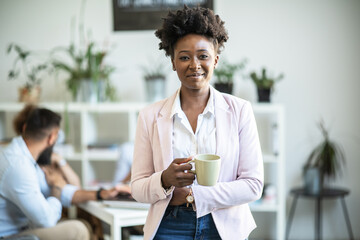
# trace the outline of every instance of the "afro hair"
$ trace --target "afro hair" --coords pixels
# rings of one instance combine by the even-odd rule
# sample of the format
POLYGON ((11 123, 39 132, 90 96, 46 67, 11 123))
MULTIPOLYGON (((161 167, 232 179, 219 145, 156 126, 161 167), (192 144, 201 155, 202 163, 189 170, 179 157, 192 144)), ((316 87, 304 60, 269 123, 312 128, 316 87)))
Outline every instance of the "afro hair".
POLYGON ((228 35, 223 22, 218 15, 215 15, 213 11, 207 8, 198 7, 190 8, 185 5, 183 9, 175 11, 169 11, 168 15, 163 19, 163 26, 154 33, 161 41, 159 44, 159 50, 164 49, 167 56, 173 57, 174 46, 178 40, 188 34, 198 34, 204 36, 213 41, 215 49, 217 49, 217 53, 219 54, 225 43, 228 39, 228 35))

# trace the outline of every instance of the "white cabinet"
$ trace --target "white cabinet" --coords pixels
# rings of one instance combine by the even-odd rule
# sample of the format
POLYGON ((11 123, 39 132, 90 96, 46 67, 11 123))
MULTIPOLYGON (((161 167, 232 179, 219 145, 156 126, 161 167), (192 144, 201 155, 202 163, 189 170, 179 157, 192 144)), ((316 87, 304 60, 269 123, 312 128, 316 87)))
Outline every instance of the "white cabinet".
MULTIPOLYGON (((117 157, 116 155, 89 152, 88 146, 99 141, 117 143, 134 140, 136 127, 137 115, 140 110, 145 107, 147 103, 121 103, 84 104, 78 103, 45 103, 39 104, 61 114, 63 118, 62 127, 67 133, 67 139, 75 151, 64 156, 79 174, 85 187, 89 187, 100 182, 111 181, 114 175, 117 157)), ((253 108, 258 127, 260 140, 263 152, 265 179, 265 184, 276 194, 268 199, 254 203, 250 205, 258 227, 250 236, 250 238, 275 238, 279 240, 284 239, 285 225, 284 147, 284 111, 282 105, 266 104, 254 104, 253 108)), ((9 138, 14 136, 12 129, 12 118, 25 106, 20 103, 0 103, 0 139, 9 138)))
POLYGON ((263 154, 264 166, 264 181, 265 183, 264 196, 262 200, 250 204, 251 209, 258 227, 250 236, 250 239, 272 239, 283 240, 285 232, 285 176, 284 157, 285 153, 284 126, 284 110, 282 105, 263 103, 265 104, 254 104, 253 108, 258 129, 263 154))
MULTIPOLYGON (((147 104, 143 103, 108 103, 94 104, 72 103, 41 103, 40 106, 48 108, 62 115, 62 120, 61 127, 66 133, 67 149, 62 155, 67 159, 74 169, 80 176, 84 187, 89 188, 100 182, 111 182, 114 175, 118 153, 104 150, 90 150, 89 145, 100 143, 108 143, 119 144, 123 142, 134 140, 136 127, 137 115, 139 111, 147 104)), ((25 106, 21 103, 0 103, 0 139, 9 139, 15 136, 12 126, 13 117, 25 106)))

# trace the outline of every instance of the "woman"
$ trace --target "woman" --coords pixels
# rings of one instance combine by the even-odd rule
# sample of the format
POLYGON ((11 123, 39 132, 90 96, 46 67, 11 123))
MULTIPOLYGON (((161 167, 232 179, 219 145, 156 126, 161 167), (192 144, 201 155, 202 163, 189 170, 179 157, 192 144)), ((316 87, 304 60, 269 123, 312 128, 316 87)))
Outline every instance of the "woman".
POLYGON ((162 27, 156 31, 156 36, 162 41, 159 45, 171 59, 173 70, 177 72, 181 87, 173 96, 151 105, 142 110, 139 115, 136 135, 131 187, 133 196, 137 201, 152 203, 144 229, 146 239, 245 239, 256 226, 247 203, 260 198, 263 185, 263 176, 262 157, 255 120, 250 104, 246 101, 217 91, 208 84, 218 63, 220 50, 228 38, 223 21, 209 9, 199 8, 189 8, 185 6, 184 9, 169 13, 165 19, 162 27), (205 187, 197 184, 193 173, 187 171, 193 167, 188 163, 195 154, 208 153, 220 155, 222 161, 218 183, 212 187, 205 187))

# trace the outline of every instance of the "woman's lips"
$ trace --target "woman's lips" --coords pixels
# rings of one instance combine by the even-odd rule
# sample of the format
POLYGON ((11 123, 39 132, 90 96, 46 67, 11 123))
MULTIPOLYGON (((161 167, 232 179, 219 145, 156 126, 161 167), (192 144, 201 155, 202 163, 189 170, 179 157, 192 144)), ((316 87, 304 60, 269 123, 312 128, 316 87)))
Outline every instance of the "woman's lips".
POLYGON ((190 74, 186 76, 189 78, 197 78, 195 79, 201 78, 205 76, 205 73, 193 73, 195 74, 190 74))

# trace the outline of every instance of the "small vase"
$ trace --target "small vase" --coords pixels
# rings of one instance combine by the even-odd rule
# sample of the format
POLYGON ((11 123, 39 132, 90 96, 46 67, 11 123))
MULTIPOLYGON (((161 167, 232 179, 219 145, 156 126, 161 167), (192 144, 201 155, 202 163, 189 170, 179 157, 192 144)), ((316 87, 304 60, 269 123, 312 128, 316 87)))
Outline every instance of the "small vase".
POLYGON ((155 102, 165 98, 165 91, 166 87, 165 80, 164 78, 155 78, 157 79, 153 79, 145 80, 146 90, 146 100, 149 102, 155 102))
POLYGON ((41 92, 41 90, 40 86, 35 86, 31 88, 23 87, 22 87, 18 89, 19 93, 19 102, 32 103, 36 104, 37 103, 38 103, 40 98, 41 92))
POLYGON ((306 169, 304 178, 305 192, 308 194, 312 195, 316 195, 320 193, 322 189, 322 180, 320 170, 317 168, 310 168, 306 169))
POLYGON ((218 91, 230 94, 232 94, 233 88, 233 84, 231 83, 227 84, 229 83, 215 83, 214 85, 215 89, 219 90, 218 91))
POLYGON ((258 102, 270 102, 270 99, 271 89, 259 88, 257 88, 258 98, 258 102))
POLYGON ((76 100, 77 102, 96 103, 98 102, 98 96, 97 91, 98 87, 97 86, 97 82, 92 80, 93 79, 82 79, 84 80, 80 80, 79 83, 76 94, 76 100))
POLYGON ((108 100, 107 96, 106 95, 106 82, 102 80, 100 80, 99 82, 98 80, 97 87, 97 97, 98 102, 104 102, 108 100))

